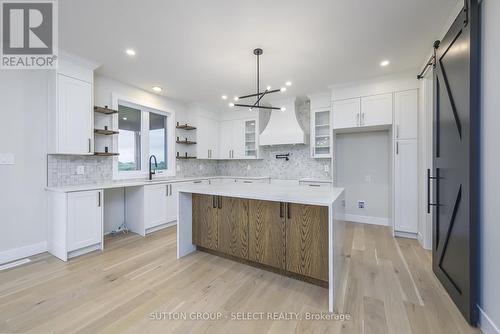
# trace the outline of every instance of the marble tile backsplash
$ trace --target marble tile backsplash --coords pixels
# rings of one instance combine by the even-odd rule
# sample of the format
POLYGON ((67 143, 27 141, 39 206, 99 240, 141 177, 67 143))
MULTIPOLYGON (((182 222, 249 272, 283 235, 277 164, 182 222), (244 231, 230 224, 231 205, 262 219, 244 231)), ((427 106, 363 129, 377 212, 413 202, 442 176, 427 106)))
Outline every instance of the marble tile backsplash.
POLYGON ((47 162, 47 185, 53 187, 78 185, 83 184, 94 184, 108 182, 112 180, 112 159, 108 157, 82 156, 61 155, 48 155, 47 162), (77 172, 77 166, 83 166, 84 170, 84 174, 80 175, 77 172))

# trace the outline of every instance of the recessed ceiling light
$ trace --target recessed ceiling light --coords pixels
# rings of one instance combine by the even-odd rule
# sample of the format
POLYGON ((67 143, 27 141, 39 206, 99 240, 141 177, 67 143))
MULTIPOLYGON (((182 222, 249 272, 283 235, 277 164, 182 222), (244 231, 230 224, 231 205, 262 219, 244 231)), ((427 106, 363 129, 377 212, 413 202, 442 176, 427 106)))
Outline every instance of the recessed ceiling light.
POLYGON ((389 60, 383 60, 380 64, 381 67, 384 67, 389 65, 390 64, 389 60))
POLYGON ((291 86, 292 84, 292 82, 290 81, 288 81, 284 84, 287 86, 291 86))
POLYGON ((224 100, 226 100, 228 98, 227 95, 223 95, 220 97, 224 100))
POLYGON ((127 120, 127 117, 122 117, 123 120, 127 120))
POLYGON ((153 91, 158 92, 162 92, 163 89, 161 87, 157 86, 154 86, 152 87, 153 91))
POLYGON ((131 56, 135 56, 136 54, 135 50, 131 49, 127 49, 126 51, 127 55, 131 56))

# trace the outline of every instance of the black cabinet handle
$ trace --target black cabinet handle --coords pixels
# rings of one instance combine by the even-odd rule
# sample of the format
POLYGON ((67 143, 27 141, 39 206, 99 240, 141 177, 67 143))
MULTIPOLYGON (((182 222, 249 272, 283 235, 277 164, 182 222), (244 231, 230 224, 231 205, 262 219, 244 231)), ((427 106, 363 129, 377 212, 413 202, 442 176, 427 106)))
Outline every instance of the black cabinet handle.
POLYGON ((217 208, 216 201, 216 196, 212 196, 212 206, 214 209, 217 208))
POLYGON ((218 209, 221 209, 222 207, 222 197, 220 196, 218 196, 218 209))
POLYGON ((290 203, 286 203, 287 211, 287 218, 290 219, 291 219, 291 214, 290 203))
POLYGON ((98 207, 101 207, 101 193, 99 190, 98 195, 98 207))
POLYGON ((283 208, 283 202, 280 202, 280 218, 283 218, 284 217, 283 208))

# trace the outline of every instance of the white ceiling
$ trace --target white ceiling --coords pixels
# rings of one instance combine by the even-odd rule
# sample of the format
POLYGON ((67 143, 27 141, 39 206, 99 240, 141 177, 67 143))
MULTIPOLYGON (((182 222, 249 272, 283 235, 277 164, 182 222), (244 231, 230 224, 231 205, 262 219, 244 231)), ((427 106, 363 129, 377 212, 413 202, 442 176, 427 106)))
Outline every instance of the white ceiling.
POLYGON ((59 31, 60 47, 67 51, 103 64, 97 72, 150 91, 153 85, 159 85, 165 89, 162 95, 187 102, 198 102, 213 106, 220 110, 227 110, 227 102, 221 101, 221 94, 231 96, 255 92, 255 57, 251 51, 256 47, 264 48, 264 54, 261 58, 261 81, 264 86, 270 85, 277 88, 290 79, 294 84, 285 94, 289 96, 307 94, 325 90, 329 85, 418 68, 429 54, 433 41, 438 37, 457 5, 457 0, 251 0, 59 0, 59 31), (128 47, 137 51, 136 57, 130 57, 124 53, 128 47), (383 69, 378 65, 385 58, 392 63, 383 69))

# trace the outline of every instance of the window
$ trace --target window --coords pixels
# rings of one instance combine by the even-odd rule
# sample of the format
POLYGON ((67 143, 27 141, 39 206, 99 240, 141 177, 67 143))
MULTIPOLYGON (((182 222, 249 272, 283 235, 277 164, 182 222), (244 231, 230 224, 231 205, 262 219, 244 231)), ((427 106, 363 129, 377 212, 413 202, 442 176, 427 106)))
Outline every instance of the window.
POLYGON ((156 169, 156 176, 175 176, 174 137, 173 113, 151 108, 127 101, 126 99, 115 99, 115 105, 118 111, 118 117, 115 119, 114 128, 118 128, 119 132, 118 136, 115 136, 114 147, 118 147, 119 156, 114 162, 113 174, 115 179, 138 178, 147 176, 149 172, 149 159, 151 155, 155 155, 157 162, 157 167, 152 167, 156 169))
POLYGON ((168 157, 167 150, 166 140, 167 136, 167 118, 166 116, 153 113, 150 113, 149 118, 149 150, 151 155, 155 155, 158 165, 157 170, 166 170, 168 165, 167 162, 168 157))
POLYGON ((118 151, 120 154, 118 160, 118 171, 141 171, 141 110, 129 107, 120 104, 118 107, 119 114, 118 121, 119 136, 118 134, 118 151))

